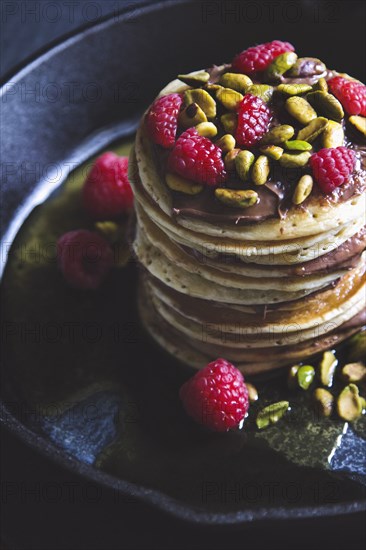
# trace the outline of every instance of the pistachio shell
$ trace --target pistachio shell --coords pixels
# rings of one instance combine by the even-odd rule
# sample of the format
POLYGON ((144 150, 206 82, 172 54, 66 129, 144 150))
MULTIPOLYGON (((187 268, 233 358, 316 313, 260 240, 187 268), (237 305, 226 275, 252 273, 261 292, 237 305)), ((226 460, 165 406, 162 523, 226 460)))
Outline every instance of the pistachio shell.
POLYGON ((196 71, 186 74, 180 74, 179 73, 178 78, 186 84, 193 87, 197 86, 201 86, 209 81, 210 75, 208 72, 201 70, 200 71, 196 71))
POLYGON ((271 98, 273 94, 274 89, 272 86, 263 84, 254 84, 248 88, 247 93, 261 98, 264 102, 268 102, 271 98))
POLYGON ((256 420, 257 428, 262 429, 267 427, 271 424, 274 424, 282 418, 289 408, 289 401, 281 401, 267 406, 258 413, 256 420))
POLYGON ((332 94, 322 91, 315 91, 306 95, 307 99, 317 112, 319 114, 331 119, 338 121, 342 120, 344 116, 344 112, 343 108, 341 104, 332 94))
POLYGON ((254 402, 258 400, 258 392, 256 388, 253 384, 246 382, 246 388, 247 386, 249 400, 250 402, 254 402))
POLYGON ((322 141, 323 147, 328 148, 335 148, 343 145, 344 141, 344 133, 343 128, 341 124, 330 119, 327 126, 324 131, 322 135, 322 141))
POLYGON ((297 154, 284 153, 279 160, 280 166, 287 168, 293 168, 302 167, 306 165, 310 158, 311 154, 305 150, 304 152, 297 154))
POLYGON ((267 145, 269 146, 264 146, 260 148, 260 151, 269 157, 275 160, 279 160, 279 159, 282 155, 284 151, 281 147, 273 145, 267 145))
POLYGON ((198 104, 192 103, 180 112, 178 117, 179 125, 185 129, 196 125, 202 122, 206 122, 207 118, 205 114, 198 104))
POLYGON ((360 362, 356 362, 354 363, 349 363, 345 365, 342 369, 341 373, 342 377, 346 382, 353 383, 357 383, 366 381, 366 367, 364 363, 360 362))
POLYGON ((234 73, 224 73, 221 77, 219 81, 222 86, 226 88, 230 88, 244 94, 246 93, 248 89, 253 83, 251 79, 247 75, 234 73))
POLYGON ((308 151, 312 149, 312 146, 308 142, 299 140, 289 140, 291 141, 286 141, 284 144, 285 149, 292 151, 308 151))
POLYGON ((274 58, 274 60, 269 66, 266 71, 266 78, 271 81, 279 79, 281 76, 294 66, 298 58, 295 52, 286 52, 274 58))
POLYGON ((234 134, 236 130, 237 124, 237 115, 234 113, 227 113, 223 115, 222 115, 220 119, 223 127, 224 127, 225 132, 232 134, 234 134))
POLYGON ((322 388, 317 388, 313 395, 317 411, 323 416, 328 417, 331 415, 333 409, 334 399, 333 395, 329 391, 322 388))
POLYGON ((270 165, 268 157, 264 155, 258 157, 253 166, 252 173, 252 180, 255 185, 262 185, 267 182, 270 170, 270 165))
POLYGON ((302 140, 307 141, 310 143, 312 142, 324 131, 328 124, 328 120, 323 117, 318 117, 313 120, 306 126, 299 131, 297 137, 298 140, 302 140))
POLYGON ((307 100, 301 97, 295 96, 287 99, 285 107, 289 114, 302 124, 308 124, 309 122, 317 117, 317 113, 311 106, 307 100))
POLYGON ((296 84, 281 84, 277 86, 276 91, 283 93, 290 96, 295 96, 308 92, 312 90, 312 87, 308 84, 298 84, 294 83, 296 84))
POLYGON ((360 132, 365 136, 366 136, 366 118, 361 116, 354 115, 349 118, 349 122, 360 132))
POLYGON ((192 89, 185 92, 185 103, 188 105, 192 103, 198 104, 205 114, 206 114, 207 118, 214 118, 216 115, 216 104, 214 100, 209 93, 205 90, 200 88, 196 89, 192 89))
POLYGON ((264 136, 261 141, 261 145, 265 145, 269 144, 274 145, 280 145, 286 141, 291 139, 294 134, 294 127, 287 125, 280 125, 275 127, 274 127, 268 132, 264 136))
POLYGON ((286 75, 290 77, 306 77, 324 73, 326 67, 324 63, 320 60, 316 58, 308 57, 301 57, 303 58, 298 58, 296 62, 286 75))
POLYGON ((216 141, 215 145, 219 147, 223 152, 223 153, 227 153, 235 148, 236 142, 235 138, 230 134, 225 134, 225 135, 220 138, 220 139, 216 141))
POLYGON ((218 133, 217 128, 212 122, 202 122, 196 126, 196 131, 197 129, 198 134, 204 137, 211 138, 215 137, 218 133))
POLYGON ((348 360, 353 362, 363 360, 366 356, 366 330, 363 330, 352 337, 349 341, 348 356, 348 360))
POLYGON ((319 90, 324 92, 328 92, 328 86, 327 82, 324 77, 321 77, 313 86, 313 90, 315 91, 319 90))
POLYGON ((186 179, 176 174, 170 173, 166 173, 166 182, 169 188, 175 191, 190 195, 195 195, 199 193, 203 190, 203 186, 186 179))
POLYGON ((309 365, 303 365, 305 366, 300 366, 296 374, 298 386, 304 390, 308 390, 311 385, 315 377, 315 368, 309 365))
POLYGON ((323 385, 328 387, 332 386, 335 370, 338 363, 337 359, 332 351, 325 351, 323 355, 322 359, 319 365, 319 373, 320 379, 323 385))
POLYGON ((235 160, 236 156, 240 153, 241 150, 237 148, 234 148, 225 155, 224 161, 225 167, 228 172, 231 172, 235 171, 235 160))
POLYGON ((313 178, 309 175, 303 175, 300 179, 295 189, 292 199, 293 204, 297 205, 302 204, 311 193, 313 186, 313 178))
POLYGON ((215 195, 218 200, 228 206, 238 208, 247 208, 254 205, 258 200, 258 195, 255 191, 249 190, 241 190, 222 188, 217 188, 215 191, 215 195))
POLYGON ((242 181, 248 181, 251 167, 254 162, 255 158, 252 152, 245 150, 241 150, 235 158, 235 167, 237 172, 239 176, 242 181))
POLYGON ((240 93, 236 91, 229 88, 223 88, 218 90, 216 94, 217 99, 227 110, 236 112, 238 108, 238 104, 243 100, 244 96, 240 93))
POLYGON ((343 419, 350 422, 355 420, 361 416, 363 407, 363 403, 359 393, 358 387, 354 384, 350 384, 344 388, 338 398, 337 403, 337 411, 339 416, 343 419))

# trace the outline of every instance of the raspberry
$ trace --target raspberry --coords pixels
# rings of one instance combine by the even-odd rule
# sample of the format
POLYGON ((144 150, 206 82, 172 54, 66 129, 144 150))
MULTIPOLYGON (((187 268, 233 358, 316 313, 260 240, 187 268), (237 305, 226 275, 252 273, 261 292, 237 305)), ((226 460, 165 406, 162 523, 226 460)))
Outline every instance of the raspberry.
POLYGON ((105 277, 112 267, 113 261, 113 252, 107 241, 97 233, 85 230, 76 230, 63 234, 57 242, 57 257, 59 266, 65 279, 72 287, 80 289, 94 289, 98 288, 105 277))
POLYGON ((214 431, 223 432, 239 425, 246 416, 249 406, 248 391, 241 372, 225 359, 219 358, 198 372, 180 388, 179 394, 186 412, 197 422, 214 431))
POLYGON ((330 90, 341 103, 345 110, 350 115, 359 115, 366 116, 366 87, 364 84, 354 81, 349 80, 340 76, 335 76, 327 82, 330 90))
POLYGON ((146 125, 151 138, 155 143, 160 145, 165 148, 170 148, 174 145, 175 141, 178 123, 178 116, 183 99, 179 94, 173 93, 159 98, 154 102, 149 111, 146 118, 146 125))
POLYGON ((256 96, 249 94, 247 94, 239 105, 237 130, 236 131, 236 141, 239 146, 251 146, 257 143, 268 130, 271 117, 271 113, 269 109, 262 99, 256 96))
POLYGON ((129 182, 127 173, 128 167, 128 157, 120 157, 110 151, 100 156, 95 162, 91 170, 86 179, 83 189, 83 203, 86 210, 94 219, 99 219, 103 220, 115 218, 127 212, 133 206, 133 193, 129 182))
POLYGON ((210 186, 215 186, 225 181, 226 177, 226 173, 224 163, 222 159, 222 150, 212 143, 208 138, 200 136, 195 128, 190 128, 183 133, 179 137, 173 150, 172 150, 168 159, 168 169, 173 172, 178 174, 187 179, 210 186))
POLYGON ((315 178, 321 190, 325 193, 331 193, 335 188, 340 186, 345 183, 347 179, 354 169, 355 161, 355 155, 354 151, 342 146, 335 148, 325 148, 312 155, 309 161, 315 178))
POLYGON ((240 73, 249 74, 259 71, 264 71, 272 62, 275 58, 284 53, 290 51, 294 51, 294 47, 290 43, 277 40, 252 47, 236 55, 232 63, 232 69, 240 73))

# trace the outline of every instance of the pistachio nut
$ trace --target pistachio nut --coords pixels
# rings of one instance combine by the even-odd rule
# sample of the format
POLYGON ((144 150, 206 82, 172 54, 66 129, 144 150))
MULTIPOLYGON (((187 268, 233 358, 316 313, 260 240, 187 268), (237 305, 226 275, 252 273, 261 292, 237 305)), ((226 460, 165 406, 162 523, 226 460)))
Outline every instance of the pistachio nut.
POLYGON ((238 104, 242 101, 244 97, 241 93, 236 91, 229 88, 222 88, 217 91, 216 98, 227 110, 236 112, 238 108, 238 104))
POLYGON ((220 139, 216 141, 215 145, 219 147, 223 152, 223 153, 227 153, 235 148, 236 142, 235 138, 230 134, 224 134, 220 139))
POLYGON ((292 199, 293 204, 297 205, 301 204, 308 198, 311 193, 313 186, 313 180, 312 176, 308 175, 303 175, 298 182, 295 189, 292 199))
POLYGON ((281 147, 273 145, 267 145, 269 146, 264 146, 260 148, 260 151, 269 157, 275 160, 279 160, 279 159, 282 155, 284 151, 281 147))
POLYGON ((176 174, 172 173, 166 173, 166 182, 169 188, 172 190, 183 193, 189 195, 195 195, 199 193, 203 190, 203 186, 186 179, 176 174))
POLYGON ((242 181, 247 181, 249 178, 250 170, 255 159, 254 154, 247 150, 241 150, 235 158, 235 166, 237 173, 242 181))
POLYGON ((254 402, 258 400, 258 392, 256 388, 253 384, 246 382, 246 388, 247 386, 249 400, 250 402, 254 402))
POLYGON ((334 95, 323 91, 313 91, 315 92, 308 93, 306 97, 309 102, 314 108, 317 112, 317 113, 326 117, 337 121, 341 121, 344 116, 344 111, 342 106, 340 102, 336 99, 334 95))
POLYGON ((363 330, 352 337, 349 341, 349 345, 348 360, 352 362, 363 360, 366 356, 366 330, 363 330))
POLYGON ((261 146, 269 144, 274 145, 280 145, 286 141, 291 139, 294 134, 294 127, 287 125, 280 125, 275 127, 274 127, 265 134, 261 141, 261 146))
POLYGON ((323 117, 318 117, 313 120, 306 126, 299 131, 297 137, 298 140, 302 140, 307 141, 310 143, 312 142, 324 131, 328 124, 328 120, 323 117))
POLYGON ((275 58, 266 70, 265 74, 267 79, 271 81, 279 79, 281 76, 294 66, 298 58, 295 52, 285 52, 275 58))
POLYGON ((237 124, 237 115, 234 113, 227 113, 223 115, 222 115, 220 119, 225 132, 232 134, 234 134, 236 130, 237 124))
POLYGON ((308 162, 312 154, 307 151, 298 154, 284 153, 279 160, 280 165, 285 168, 296 168, 305 166, 308 162))
POLYGON ((179 123, 184 129, 189 128, 203 122, 207 122, 207 118, 205 114, 198 104, 193 103, 189 105, 179 113, 178 118, 179 123))
POLYGON ((315 368, 309 365, 304 365, 299 367, 296 374, 298 387, 302 388, 304 390, 308 390, 312 383, 315 377, 315 368))
POLYGON ((356 362, 354 363, 349 363, 345 365, 342 369, 341 373, 342 377, 346 382, 351 383, 362 383, 366 381, 366 367, 364 363, 360 362, 356 362))
POLYGON ((318 91, 328 92, 328 86, 327 82, 324 77, 321 77, 313 86, 313 90, 316 91, 320 90, 318 91))
POLYGON ((339 396, 337 400, 337 411, 339 416, 343 419, 347 421, 353 421, 360 417, 362 413, 363 405, 362 398, 360 397, 358 387, 354 384, 351 383, 343 389, 339 396))
POLYGON ((224 161, 225 167, 228 172, 231 172, 235 171, 235 160, 236 156, 240 153, 241 150, 237 148, 234 148, 225 155, 224 161))
POLYGON ((322 143, 325 148, 335 148, 343 145, 344 141, 344 133, 343 128, 341 124, 330 119, 327 126, 324 131, 322 135, 322 143))
POLYGON ((261 98, 264 102, 269 102, 273 94, 274 89, 272 86, 264 84, 254 84, 248 88, 247 93, 261 98))
POLYGON ((123 239, 125 233, 125 229, 122 225, 117 223, 113 221, 99 221, 94 224, 96 231, 102 235, 110 244, 114 244, 123 239))
POLYGON ((349 118, 349 122, 360 132, 365 136, 366 136, 366 118, 362 116, 354 115, 353 115, 349 118))
POLYGON ((294 389, 298 387, 297 382, 297 373, 300 367, 300 365, 294 365, 289 369, 287 382, 290 389, 294 389))
POLYGON ((210 75, 209 73, 203 70, 198 70, 200 71, 196 71, 186 74, 179 74, 178 77, 181 81, 188 85, 188 86, 197 87, 201 86, 209 81, 210 75))
POLYGON ((214 84, 208 84, 206 85, 205 86, 205 90, 209 93, 214 97, 216 97, 217 92, 224 87, 220 86, 222 85, 214 84))
POLYGON ((282 418, 289 408, 289 401, 280 401, 269 405, 260 411, 257 416, 256 420, 257 428, 262 429, 267 427, 271 424, 275 424, 282 418))
POLYGON ((216 115, 216 103, 209 93, 207 91, 200 88, 192 89, 185 91, 185 103, 188 105, 192 103, 198 104, 208 118, 214 118, 216 115))
POLYGON ((322 416, 329 417, 332 413, 334 401, 333 395, 327 390, 323 388, 317 388, 314 392, 313 396, 316 408, 316 409, 322 416))
POLYGON ((268 177, 270 172, 270 165, 268 157, 264 155, 260 155, 255 162, 252 169, 252 180, 255 185, 263 185, 268 181, 268 177))
POLYGON ((211 122, 201 122, 203 123, 199 123, 196 127, 196 129, 199 135, 204 137, 211 138, 215 137, 216 136, 218 131, 216 126, 211 122))
POLYGON ((299 140, 289 140, 291 141, 286 141, 284 144, 285 149, 292 151, 296 151, 300 152, 303 151, 308 151, 312 149, 312 146, 308 142, 299 140))
POLYGON ((281 84, 277 86, 276 91, 283 93, 290 96, 295 96, 303 94, 312 90, 312 87, 308 84, 298 84, 294 83, 296 84, 281 84))
POLYGON ((301 97, 295 96, 287 99, 285 105, 287 112, 299 122, 302 124, 308 124, 309 122, 317 117, 317 113, 312 107, 307 100, 301 97))
POLYGON ((319 375, 321 382, 324 386, 331 387, 333 382, 334 373, 338 363, 337 359, 332 351, 327 351, 323 353, 321 361, 319 365, 319 375))
POLYGON ((286 76, 298 78, 306 77, 321 74, 326 70, 325 64, 320 60, 316 58, 308 57, 303 57, 298 59, 288 72, 286 76))
POLYGON ((224 73, 220 78, 220 83, 223 87, 232 89, 243 94, 245 94, 250 86, 253 84, 252 80, 248 76, 243 74, 231 73, 224 73))
POLYGON ((215 191, 215 195, 218 200, 224 204, 230 207, 239 208, 247 208, 254 205, 258 200, 258 195, 255 191, 251 190, 241 190, 222 188, 216 188, 215 191))

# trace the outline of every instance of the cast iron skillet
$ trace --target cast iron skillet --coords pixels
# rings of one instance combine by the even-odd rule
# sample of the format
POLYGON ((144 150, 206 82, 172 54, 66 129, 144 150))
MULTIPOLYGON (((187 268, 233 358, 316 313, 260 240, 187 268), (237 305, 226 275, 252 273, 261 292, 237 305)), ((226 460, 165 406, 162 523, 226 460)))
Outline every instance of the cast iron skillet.
MULTIPOLYGON (((249 45, 277 38, 294 42, 298 50, 326 59, 329 67, 335 66, 361 78, 360 69, 366 63, 353 53, 362 34, 362 19, 352 18, 351 3, 331 3, 323 9, 308 1, 291 10, 269 9, 267 2, 246 3, 238 2, 234 12, 227 12, 222 2, 196 2, 184 1, 154 3, 137 3, 118 14, 74 34, 33 60, 4 84, 1 90, 2 114, 1 128, 2 184, 2 208, 1 233, 3 240, 2 252, 9 247, 23 221, 35 205, 43 201, 67 176, 68 171, 116 139, 132 133, 142 112, 162 86, 180 72, 208 66, 215 60, 218 64, 231 59, 233 54, 249 45), (334 37, 343 33, 347 23, 352 26, 353 32, 338 50, 334 44, 334 37), (24 170, 24 165, 34 169, 24 170)), ((234 514, 220 514, 194 510, 158 491, 115 478, 80 462, 28 428, 7 408, 5 394, 0 402, 1 422, 22 440, 58 463, 106 487, 118 488, 123 494, 140 499, 180 518, 204 524, 240 524, 260 518, 295 518, 339 514, 362 510, 364 501, 299 508, 255 509, 247 508, 234 514)), ((16 387, 10 387, 6 373, 2 372, 3 384, 14 398, 17 394, 16 387)))

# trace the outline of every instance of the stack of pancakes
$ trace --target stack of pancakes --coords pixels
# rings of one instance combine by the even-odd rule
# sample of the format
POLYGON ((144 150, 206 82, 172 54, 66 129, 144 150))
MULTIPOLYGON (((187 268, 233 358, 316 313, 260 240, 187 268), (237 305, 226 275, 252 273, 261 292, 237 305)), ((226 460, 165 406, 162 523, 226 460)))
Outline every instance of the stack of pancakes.
MULTIPOLYGON (((362 146, 348 142, 357 155, 356 168, 348 182, 327 197, 316 189, 301 206, 291 205, 271 182, 259 188, 260 202, 242 211, 218 204, 209 188, 196 197, 169 190, 165 180, 165 153, 153 144, 142 121, 130 159, 130 179, 135 193, 136 221, 133 245, 134 252, 142 267, 139 294, 140 315, 147 330, 164 349, 186 364, 199 368, 220 355, 231 361, 245 373, 253 374, 304 361, 316 353, 335 346, 358 330, 365 321, 365 213, 366 156, 362 146)), ((181 93, 187 88, 179 79, 169 84, 160 95, 176 92, 181 93)))

